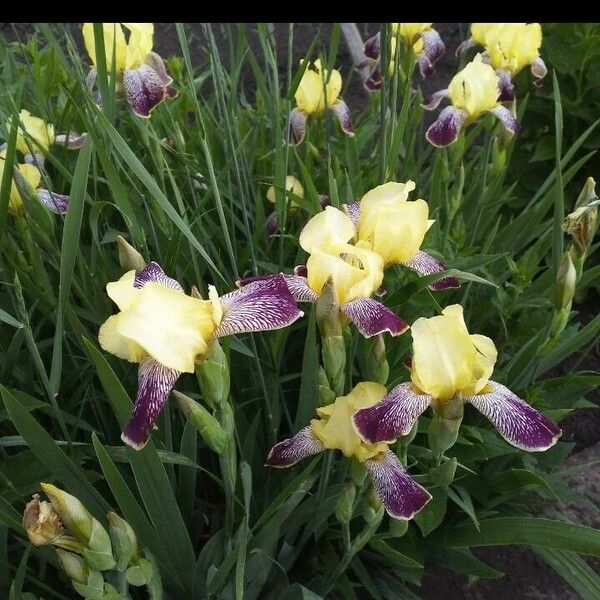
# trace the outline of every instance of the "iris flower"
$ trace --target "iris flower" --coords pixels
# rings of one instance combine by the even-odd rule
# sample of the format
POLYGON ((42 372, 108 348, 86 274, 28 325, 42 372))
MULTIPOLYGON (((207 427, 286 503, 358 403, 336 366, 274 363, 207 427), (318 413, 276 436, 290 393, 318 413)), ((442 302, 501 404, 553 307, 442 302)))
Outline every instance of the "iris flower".
POLYGON ((281 468, 290 467, 305 458, 326 450, 341 450, 346 458, 355 458, 362 464, 372 480, 375 491, 391 517, 408 521, 431 499, 431 495, 408 475, 396 455, 390 450, 386 442, 370 443, 363 441, 355 432, 352 422, 352 415, 358 410, 373 406, 386 395, 386 388, 382 385, 372 382, 362 382, 355 386, 348 395, 339 397, 331 404, 316 409, 318 418, 312 419, 310 424, 299 431, 296 435, 277 444, 272 448, 266 461, 267 466, 281 468))
MULTIPOLYGON (((173 98, 177 96, 177 91, 170 86, 173 81, 166 69, 163 59, 152 50, 153 46, 154 25, 150 23, 103 23, 104 46, 106 57, 106 65, 108 74, 112 73, 113 61, 117 80, 117 89, 123 91, 131 108, 138 116, 149 117, 152 110, 167 97, 173 98), (126 40, 125 30, 130 34, 126 40)), ((94 66, 89 78, 90 88, 95 83, 97 62, 93 23, 85 23, 82 30, 85 46, 94 66)))
POLYGON ((481 55, 477 55, 472 62, 468 64, 457 74, 452 79, 447 89, 437 91, 423 107, 429 110, 435 109, 446 96, 450 99, 451 105, 443 109, 437 119, 429 128, 426 133, 427 140, 435 146, 444 147, 454 142, 464 128, 487 112, 494 114, 499 119, 506 130, 512 134, 517 133, 519 125, 511 111, 500 103, 500 79, 492 67, 484 62, 481 55))
MULTIPOLYGON (((435 64, 445 52, 445 46, 438 32, 432 27, 432 23, 392 23, 391 52, 391 59, 395 56, 396 38, 399 34, 401 43, 412 50, 419 66, 421 77, 427 77, 433 72, 435 64)), ((381 49, 381 32, 379 32, 365 42, 363 51, 367 57, 376 61, 380 61, 381 49)), ((381 68, 379 62, 370 77, 364 84, 370 90, 379 89, 381 85, 381 68)))
MULTIPOLYGON (((324 210, 310 219, 299 236, 300 246, 310 254, 306 264, 296 267, 293 274, 283 274, 284 279, 296 301, 315 303, 327 288, 333 291, 335 303, 344 317, 353 322, 364 337, 370 337, 387 331, 396 337, 408 329, 407 323, 382 304, 369 297, 380 287, 383 280, 384 260, 379 254, 361 244, 351 244, 355 234, 355 227, 351 219, 339 209, 328 206, 324 210)), ((283 275, 282 274, 243 278, 238 284, 242 286, 254 281, 267 280, 283 275)))
POLYGON ((463 318, 463 308, 459 305, 452 305, 445 308, 440 316, 417 319, 411 328, 413 339, 413 354, 411 368, 411 381, 396 386, 379 404, 357 411, 353 419, 357 431, 367 443, 390 442, 408 433, 421 413, 431 406, 440 415, 451 402, 470 403, 494 425, 505 440, 518 448, 529 451, 542 451, 554 446, 562 431, 540 412, 536 410, 502 384, 490 380, 498 354, 492 340, 484 335, 469 334, 463 318))
MULTIPOLYGON (((444 271, 446 267, 442 262, 420 249, 425 234, 434 221, 428 219, 428 204, 424 199, 408 200, 409 193, 416 188, 412 180, 405 183, 391 182, 378 186, 366 193, 359 202, 346 204, 345 208, 354 226, 354 236, 360 244, 378 253, 383 259, 385 267, 396 264, 410 268, 423 276, 444 271)), ((433 283, 429 287, 436 290, 460 287, 458 280, 453 277, 445 277, 433 283)))
POLYGON ((302 315, 281 276, 264 281, 253 283, 241 289, 219 297, 214 287, 209 285, 209 301, 186 295, 178 281, 167 276, 157 262, 150 262, 141 272, 129 271, 118 280, 107 285, 107 292, 121 312, 108 318, 99 330, 99 342, 103 349, 131 362, 139 363, 138 380, 139 386, 133 413, 122 434, 123 441, 136 449, 142 448, 147 442, 150 432, 178 377, 183 373, 194 373, 196 362, 201 362, 207 355, 212 340, 234 334, 278 329, 290 325, 302 315))
POLYGON ((461 53, 469 47, 477 44, 486 48, 483 57, 495 70, 500 79, 501 101, 514 100, 514 86, 512 81, 517 74, 527 66, 530 66, 530 70, 534 78, 534 85, 539 87, 547 73, 547 68, 539 53, 542 42, 542 32, 540 23, 471 23, 471 37, 458 48, 457 53, 461 53))
POLYGON ((296 106, 289 115, 290 127, 290 138, 293 144, 300 144, 305 136, 307 118, 311 115, 322 117, 326 110, 331 110, 337 118, 343 131, 350 136, 354 135, 348 105, 339 97, 342 86, 342 78, 340 73, 337 69, 327 70, 322 68, 321 62, 318 58, 313 64, 308 66, 304 72, 295 94, 296 106))

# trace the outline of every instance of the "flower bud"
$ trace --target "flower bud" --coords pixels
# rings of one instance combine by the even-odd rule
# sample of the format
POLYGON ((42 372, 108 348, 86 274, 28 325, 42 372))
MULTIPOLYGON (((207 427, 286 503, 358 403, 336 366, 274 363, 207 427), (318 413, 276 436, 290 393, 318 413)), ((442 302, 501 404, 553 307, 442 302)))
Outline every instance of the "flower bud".
POLYGON ((343 335, 323 337, 322 342, 322 356, 324 369, 333 391, 336 397, 343 395, 345 383, 346 347, 343 335))
POLYGON ((340 317, 339 305, 335 289, 335 285, 331 275, 323 286, 316 304, 316 320, 320 330, 322 337, 337 336, 342 336, 342 327, 340 317))
POLYGON ((572 301, 575 293, 577 277, 577 273, 570 252, 567 250, 564 254, 558 269, 555 290, 555 306, 558 311, 571 306, 572 301))
POLYGON ((598 200, 595 189, 595 180, 589 176, 579 196, 575 205, 575 210, 566 217, 562 228, 572 237, 573 243, 579 255, 584 255, 588 251, 597 227, 598 204, 598 200))
POLYGON ((230 387, 230 377, 228 360, 226 355, 218 341, 214 340, 210 344, 208 353, 205 360, 198 365, 196 372, 204 400, 213 406, 218 406, 226 403, 229 395, 230 387))
POLYGON ((141 254, 122 237, 119 234, 116 238, 120 266, 126 271, 133 269, 137 272, 143 271, 147 263, 141 254))
POLYGON ((79 555, 63 550, 57 548, 56 551, 60 566, 69 578, 75 582, 82 584, 86 584, 89 576, 89 569, 83 559, 79 555))
POLYGON ((126 578, 128 583, 133 586, 138 587, 149 584, 152 580, 154 574, 154 570, 150 562, 145 559, 141 559, 139 563, 128 568, 126 572, 126 578))
POLYGON ((107 515, 110 527, 109 531, 117 563, 116 567, 120 572, 124 571, 131 562, 137 563, 139 559, 139 547, 136 535, 129 523, 114 512, 110 511, 107 515))
POLYGON ((434 414, 429 427, 428 434, 429 447, 438 461, 447 450, 453 446, 458 436, 459 430, 463 417, 463 406, 462 399, 459 394, 455 394, 449 401, 432 405, 434 409, 434 414))
POLYGON ((336 397, 334 392, 331 390, 328 379, 323 367, 319 366, 318 377, 319 405, 321 406, 325 406, 334 402, 336 397))
POLYGON ((172 392, 187 420, 195 427, 202 438, 210 448, 219 454, 225 452, 230 437, 215 417, 210 414, 202 405, 182 393, 177 391, 172 392))
POLYGON ((378 334, 370 338, 365 340, 364 345, 366 352, 364 368, 366 380, 373 381, 385 385, 389 375, 389 365, 386 356, 386 350, 383 335, 378 334))
POLYGON ((352 517, 356 492, 355 485, 351 482, 346 483, 337 500, 335 510, 335 514, 338 521, 343 524, 349 522, 352 517))
POLYGON ((452 457, 451 459, 444 462, 439 466, 431 469, 429 473, 429 479, 434 485, 446 486, 450 485, 454 479, 457 466, 457 461, 456 457, 452 457))
POLYGON ((62 524, 58 515, 53 508, 51 503, 44 501, 40 501, 38 494, 34 494, 33 498, 26 506, 23 515, 22 523, 32 544, 36 546, 41 546, 51 544, 59 538, 63 533, 63 529, 62 524))

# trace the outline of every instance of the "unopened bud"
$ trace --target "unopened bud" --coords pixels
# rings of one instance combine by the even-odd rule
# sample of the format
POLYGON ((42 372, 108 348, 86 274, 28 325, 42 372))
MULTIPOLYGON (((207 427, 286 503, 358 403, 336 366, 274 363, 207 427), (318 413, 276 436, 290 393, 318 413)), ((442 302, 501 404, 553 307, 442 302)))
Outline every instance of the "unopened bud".
POLYGON ((431 469, 428 476, 430 481, 435 485, 446 486, 453 482, 457 466, 457 461, 456 457, 452 457, 451 459, 444 462, 439 466, 431 469))
POLYGON ((83 559, 79 555, 57 548, 56 551, 59 562, 61 567, 68 577, 75 582, 82 584, 86 584, 88 579, 89 569, 83 559))
POLYGON ((139 559, 139 547, 136 535, 130 524, 114 512, 110 511, 107 515, 110 527, 109 531, 113 547, 114 555, 117 561, 116 569, 123 572, 131 562, 137 563, 139 559))
POLYGON ((463 403, 459 393, 457 394, 447 402, 434 404, 434 414, 429 427, 428 435, 429 446, 437 460, 450 448, 454 445, 458 436, 459 430, 463 417, 463 403))
POLYGON ((22 524, 32 544, 36 546, 41 546, 51 544, 63 534, 63 529, 62 524, 58 515, 50 502, 44 501, 40 501, 38 494, 34 494, 33 498, 26 506, 23 515, 22 524))
POLYGON ((389 530, 390 535, 395 538, 399 538, 405 535, 408 529, 409 521, 404 519, 394 519, 390 519, 389 530))
POLYGON ((344 485, 343 489, 340 493, 337 502, 336 501, 335 513, 337 520, 341 523, 348 523, 352 517, 356 492, 355 483, 349 482, 344 485))
POLYGON ((137 272, 143 271, 147 263, 141 254, 122 237, 119 234, 116 238, 120 266, 126 271, 129 271, 133 269, 137 272))
POLYGON ((323 367, 319 366, 318 377, 319 405, 324 406, 331 404, 335 401, 336 396, 331 388, 326 374, 323 367))
POLYGON ((559 310, 570 307, 575 293, 577 277, 577 272, 569 251, 567 250, 564 254, 558 269, 556 281, 555 294, 555 308, 559 310))
POLYGON ((341 323, 338 297, 332 277, 330 276, 323 286, 316 304, 316 320, 321 332, 322 337, 337 336, 342 336, 342 327, 341 323))
POLYGON ((126 572, 126 580, 130 585, 138 587, 149 584, 152 581, 154 573, 154 569, 149 561, 145 559, 141 559, 139 563, 128 568, 126 572))
POLYGON ((579 255, 583 255, 588 251, 597 227, 598 206, 599 202, 595 190, 595 180, 589 176, 581 192, 575 205, 575 210, 566 217, 562 228, 572 237, 573 243, 579 255))
POLYGON ((210 405, 218 405, 225 404, 229 395, 230 385, 230 376, 228 360, 226 355, 218 341, 214 340, 210 344, 208 353, 205 360, 199 364, 196 371, 203 397, 210 405))
POLYGON ((213 450, 219 454, 225 452, 230 438, 217 419, 213 416, 200 404, 179 391, 173 391, 172 393, 175 397, 181 410, 186 418, 196 429, 208 446, 213 450))
POLYGON ((322 337, 322 352, 323 366, 332 390, 337 397, 342 396, 344 391, 345 379, 346 353, 346 346, 342 335, 322 337))
POLYGON ((364 367, 366 380, 376 382, 385 385, 389 375, 389 365, 387 361, 385 343, 383 336, 379 334, 365 340, 364 345, 366 350, 365 363, 364 367))

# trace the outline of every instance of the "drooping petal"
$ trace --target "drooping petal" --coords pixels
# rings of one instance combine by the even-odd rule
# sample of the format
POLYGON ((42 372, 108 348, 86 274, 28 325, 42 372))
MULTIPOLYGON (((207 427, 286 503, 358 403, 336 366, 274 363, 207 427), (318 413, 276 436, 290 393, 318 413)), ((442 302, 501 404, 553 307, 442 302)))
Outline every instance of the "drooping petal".
POLYGON ((547 74, 547 68, 541 56, 536 57, 531 64, 531 72, 534 78, 534 82, 533 82, 536 87, 541 87, 543 84, 543 80, 547 74))
POLYGON ((429 127, 426 133, 426 139, 433 145, 437 147, 445 147, 456 141, 463 125, 467 117, 467 112, 457 109, 452 106, 448 106, 442 110, 436 121, 429 127))
POLYGON ((67 195, 58 194, 42 188, 39 188, 36 192, 39 200, 47 209, 56 214, 64 215, 67 211, 70 199, 71 198, 67 195))
POLYGON ((296 435, 277 444, 272 448, 266 460, 265 465, 278 468, 284 468, 292 466, 301 460, 325 450, 323 443, 313 434, 312 427, 309 425, 300 430, 296 435))
POLYGON ((304 111, 298 108, 294 108, 289 115, 289 122, 290 130, 289 135, 290 143, 294 145, 300 144, 304 139, 306 131, 306 125, 308 114, 304 111))
POLYGON ((424 109, 429 111, 437 109, 442 100, 448 97, 448 90, 449 89, 445 88, 434 93, 424 101, 421 105, 424 109))
POLYGON ((265 229, 266 235, 270 237, 276 233, 278 229, 278 219, 276 211, 270 213, 265 222, 265 229))
POLYGON ((38 153, 32 154, 28 153, 23 155, 23 160, 24 164, 31 165, 37 168, 40 172, 44 170, 45 158, 43 154, 38 153))
POLYGON ((156 282, 166 287, 177 291, 184 292, 183 288, 178 281, 172 278, 168 277, 158 263, 151 261, 146 266, 144 269, 135 275, 133 286, 136 288, 142 288, 147 283, 152 282, 156 282))
POLYGON ((405 332, 409 327, 407 323, 384 305, 377 301, 370 298, 360 298, 339 306, 340 310, 354 323, 359 331, 364 337, 369 338, 373 336, 387 331, 393 336, 397 336, 405 332))
POLYGON ((435 63, 445 53, 445 46, 438 32, 432 28, 421 33, 421 37, 423 44, 423 49, 421 54, 416 57, 419 65, 420 71, 422 77, 427 77, 433 72, 435 63))
POLYGON ((126 69, 123 73, 123 88, 127 99, 134 112, 139 116, 144 117, 149 117, 151 112, 158 104, 164 100, 166 93, 166 87, 159 75, 149 64, 142 64, 138 69, 126 69))
POLYGON ((138 372, 138 390, 133 412, 123 431, 121 438, 125 443, 137 450, 143 448, 147 442, 154 424, 168 397, 176 381, 180 375, 179 371, 165 367, 148 355, 140 364, 138 372))
MULTIPOLYGON (((424 276, 445 271, 447 268, 443 263, 434 257, 423 251, 419 251, 413 258, 401 263, 404 266, 416 271, 419 275, 424 276)), ((437 291, 448 289, 457 288, 461 287, 458 279, 454 277, 444 277, 427 286, 431 289, 437 291)))
POLYGON ((349 109, 345 102, 339 98, 337 101, 329 106, 329 108, 334 114, 338 120, 342 129, 344 133, 352 137, 354 136, 353 128, 349 109))
POLYGON ((64 146, 70 150, 75 150, 80 149, 83 145, 87 137, 87 133, 70 133, 66 134, 58 134, 55 139, 54 144, 64 146))
POLYGON ((489 111, 497 117, 501 122, 504 128, 509 132, 514 135, 519 132, 520 126, 516 118, 509 109, 504 106, 500 104, 493 108, 489 111))
POLYGON ((427 394, 419 394, 409 381, 395 386, 383 400, 374 406, 357 411, 353 417, 354 428, 365 442, 373 444, 381 442, 391 443, 400 437, 408 434, 419 416, 426 410, 432 401, 432 397, 427 394))
POLYGON ((482 393, 464 399, 469 402, 487 418, 491 421, 505 440, 518 448, 528 451, 543 451, 554 445, 562 433, 561 429, 544 415, 532 407, 503 385, 491 380, 482 393))
POLYGON ((294 275, 299 276, 305 278, 308 276, 308 270, 306 266, 307 265, 296 265, 293 270, 294 274, 294 275))
POLYGON ((458 58, 465 52, 470 48, 476 45, 476 42, 471 37, 466 40, 463 41, 457 48, 455 52, 455 58, 458 58))
MULTIPOLYGON (((266 281, 276 277, 283 276, 289 291, 296 302, 306 302, 313 303, 317 301, 318 296, 309 286, 305 275, 301 275, 297 274, 293 275, 281 273, 277 275, 273 275, 251 276, 242 278, 236 282, 238 287, 242 287, 257 281, 266 281)), ((294 269, 306 268, 303 264, 294 269)))
POLYGON ((382 88, 382 77, 381 66, 378 62, 375 66, 371 72, 368 77, 365 78, 363 84, 367 91, 376 91, 382 88))
POLYGON ((363 463, 373 482, 374 489, 390 516, 397 519, 409 520, 427 504, 432 497, 428 491, 413 480, 407 473, 397 457, 392 451, 389 450, 378 457, 368 460, 363 463))
POLYGON ((499 78, 499 86, 500 94, 498 98, 499 103, 500 102, 510 101, 514 100, 515 94, 515 90, 514 85, 512 81, 511 73, 507 71, 499 69, 500 70, 495 71, 499 78))
POLYGON ((363 51, 366 56, 371 59, 375 60, 379 60, 381 49, 380 47, 381 43, 381 33, 379 32, 366 40, 363 47, 363 51))
POLYGON ((359 200, 356 202, 350 202, 343 205, 343 209, 350 218, 355 227, 358 227, 361 209, 359 200))
MULTIPOLYGON (((161 56, 156 53, 151 51, 146 56, 144 62, 154 70, 158 76, 165 87, 169 86, 173 83, 173 79, 169 74, 167 70, 163 60, 161 56)), ((178 92, 174 89, 175 93, 178 92)))
POLYGON ((224 295, 219 299, 224 309, 224 317, 214 333, 217 338, 238 333, 273 330, 288 326, 303 315, 303 311, 299 310, 293 297, 288 288, 286 281, 282 275, 276 275, 261 281, 255 281, 237 290, 224 295))

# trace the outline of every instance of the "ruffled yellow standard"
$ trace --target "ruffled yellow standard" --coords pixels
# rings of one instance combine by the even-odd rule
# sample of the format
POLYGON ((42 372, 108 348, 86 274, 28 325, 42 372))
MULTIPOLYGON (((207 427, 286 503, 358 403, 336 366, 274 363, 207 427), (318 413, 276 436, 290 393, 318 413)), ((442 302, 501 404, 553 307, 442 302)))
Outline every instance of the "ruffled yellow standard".
POLYGON ((291 112, 289 117, 290 123, 290 141, 296 145, 303 141, 306 130, 306 123, 309 116, 322 117, 326 110, 331 110, 337 118, 344 133, 354 136, 349 109, 345 102, 339 97, 342 86, 342 78, 340 72, 335 69, 329 70, 322 68, 321 62, 318 58, 312 65, 308 65, 304 72, 295 94, 296 106, 291 112))

